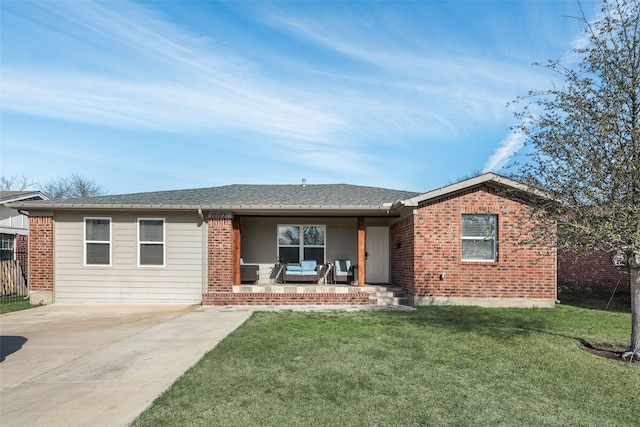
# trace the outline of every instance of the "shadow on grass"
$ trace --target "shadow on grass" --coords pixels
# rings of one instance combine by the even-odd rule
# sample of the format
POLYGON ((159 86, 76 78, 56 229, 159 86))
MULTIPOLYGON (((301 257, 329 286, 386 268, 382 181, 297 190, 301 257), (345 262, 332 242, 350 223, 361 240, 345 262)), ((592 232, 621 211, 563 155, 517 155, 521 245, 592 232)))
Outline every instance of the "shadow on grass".
POLYGON ((631 313, 631 297, 628 291, 607 292, 601 291, 568 291, 559 293, 558 298, 561 302, 561 304, 581 308, 599 310, 612 312, 627 313, 631 313))
POLYGON ((390 312, 386 314, 395 318, 395 321, 419 326, 443 329, 449 333, 462 334, 472 333, 490 337, 500 340, 507 340, 528 335, 532 333, 547 333, 573 339, 577 339, 548 331, 548 323, 545 317, 546 309, 503 309, 472 307, 448 306, 425 306, 411 312, 390 312))

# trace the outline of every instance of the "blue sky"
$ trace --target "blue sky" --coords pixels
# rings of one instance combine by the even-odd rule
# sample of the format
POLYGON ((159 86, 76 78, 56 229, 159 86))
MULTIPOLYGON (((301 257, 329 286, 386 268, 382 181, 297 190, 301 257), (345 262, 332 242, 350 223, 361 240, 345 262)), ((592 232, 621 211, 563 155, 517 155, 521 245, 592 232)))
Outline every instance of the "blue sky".
MULTIPOLYGON (((37 2, 1 0, 0 165, 4 176, 25 176, 37 184, 75 172, 93 180, 113 194, 247 183, 256 184, 296 184, 306 177, 308 184, 345 183, 426 192, 479 171, 499 171, 522 142, 508 130, 514 124, 513 109, 506 104, 531 89, 549 88, 557 77, 531 63, 564 58, 571 61, 571 49, 582 40, 580 23, 567 17, 580 14, 576 1, 383 1, 371 2, 257 1, 214 2, 208 1, 53 1, 37 2)), ((600 2, 582 1, 587 17, 595 16, 600 2)))

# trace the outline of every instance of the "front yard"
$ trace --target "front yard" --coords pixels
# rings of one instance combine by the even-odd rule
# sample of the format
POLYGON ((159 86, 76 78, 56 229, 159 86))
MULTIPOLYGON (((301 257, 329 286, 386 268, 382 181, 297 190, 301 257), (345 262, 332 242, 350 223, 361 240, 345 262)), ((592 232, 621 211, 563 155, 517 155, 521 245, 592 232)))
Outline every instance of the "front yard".
POLYGON ((135 426, 184 425, 267 426, 326 426, 333 425, 392 426, 445 425, 450 426, 559 425, 637 426, 640 409, 640 365, 593 357, 582 349, 579 338, 591 342, 627 343, 630 335, 630 316, 628 312, 598 310, 559 305, 554 309, 487 309, 468 307, 425 307, 409 312, 259 312, 210 352, 181 378, 136 421, 135 426))

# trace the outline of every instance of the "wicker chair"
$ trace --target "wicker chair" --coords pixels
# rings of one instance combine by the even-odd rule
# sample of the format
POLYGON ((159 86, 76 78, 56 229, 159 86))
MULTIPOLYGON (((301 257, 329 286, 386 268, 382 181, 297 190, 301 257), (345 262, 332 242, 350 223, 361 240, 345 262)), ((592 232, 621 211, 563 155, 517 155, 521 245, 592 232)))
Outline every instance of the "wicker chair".
POLYGON ((240 263, 241 282, 247 282, 256 283, 259 278, 259 265, 255 264, 245 264, 241 258, 240 263))
POLYGON ((335 260, 333 268, 333 283, 341 282, 352 283, 354 275, 353 272, 353 267, 350 260, 335 260))

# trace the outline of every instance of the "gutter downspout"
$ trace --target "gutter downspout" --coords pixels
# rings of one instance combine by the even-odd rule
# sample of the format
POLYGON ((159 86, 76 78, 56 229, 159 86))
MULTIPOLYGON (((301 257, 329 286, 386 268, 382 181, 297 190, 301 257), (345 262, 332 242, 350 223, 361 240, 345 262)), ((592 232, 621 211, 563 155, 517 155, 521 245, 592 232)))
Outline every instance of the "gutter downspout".
MULTIPOLYGON (((208 285, 207 281, 208 275, 208 255, 207 251, 208 247, 208 223, 205 219, 205 217, 201 208, 197 208, 197 215, 201 218, 202 222, 202 287, 202 294, 207 293, 208 289, 208 285)), ((201 297, 201 306, 203 301, 201 297)))

